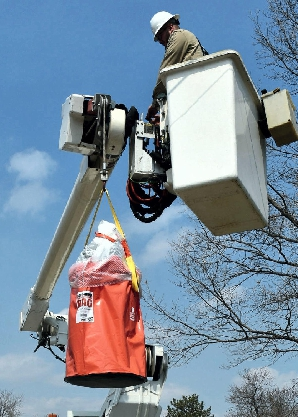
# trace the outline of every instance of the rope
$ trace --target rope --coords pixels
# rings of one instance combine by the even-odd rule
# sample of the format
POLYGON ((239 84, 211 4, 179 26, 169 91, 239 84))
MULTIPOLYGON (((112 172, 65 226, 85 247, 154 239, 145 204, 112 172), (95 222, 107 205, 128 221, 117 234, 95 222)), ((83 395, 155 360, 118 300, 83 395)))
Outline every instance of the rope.
POLYGON ((92 229, 97 215, 102 198, 105 188, 104 186, 100 193, 99 199, 94 213, 93 217, 86 240, 85 241, 85 247, 88 244, 92 229))
POLYGON ((135 264, 131 254, 129 248, 125 235, 119 221, 114 208, 112 204, 110 196, 108 191, 105 187, 105 181, 104 186, 100 193, 99 199, 96 207, 87 237, 85 243, 85 247, 88 243, 99 208, 102 198, 103 194, 105 193, 107 197, 108 201, 116 227, 122 238, 121 243, 125 254, 127 265, 132 275, 132 288, 137 292, 139 292, 139 276, 137 272, 135 264))

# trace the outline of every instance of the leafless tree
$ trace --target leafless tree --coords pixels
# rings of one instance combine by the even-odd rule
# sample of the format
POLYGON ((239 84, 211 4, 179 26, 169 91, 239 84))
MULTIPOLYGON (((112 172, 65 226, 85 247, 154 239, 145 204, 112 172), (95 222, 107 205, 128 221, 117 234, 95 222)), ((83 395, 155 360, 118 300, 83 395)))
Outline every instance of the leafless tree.
POLYGON ((245 370, 241 373, 242 381, 240 384, 234 384, 230 387, 227 401, 234 406, 227 412, 226 417, 296 417, 298 414, 298 381, 294 380, 288 385, 280 388, 274 384, 273 378, 267 368, 255 370, 245 370))
POLYGON ((15 395, 10 391, 4 390, 0 390, 0 417, 17 417, 21 416, 20 408, 22 401, 22 397, 20 396, 15 395))
POLYGON ((269 74, 269 77, 276 80, 283 80, 288 89, 291 87, 292 93, 297 92, 298 60, 298 4, 297 0, 267 0, 268 6, 267 11, 257 13, 253 18, 255 29, 255 38, 258 49, 257 56, 262 68, 266 68, 266 74, 269 74))
POLYGON ((284 355, 296 355, 298 351, 298 216, 297 182, 298 178, 297 164, 298 160, 298 147, 296 143, 282 148, 276 148, 271 142, 268 146, 269 223, 267 228, 237 234, 215 237, 195 219, 193 228, 183 232, 177 241, 172 244, 170 261, 174 284, 179 288, 180 298, 166 302, 148 291, 145 298, 156 314, 155 320, 147 326, 168 350, 173 362, 186 362, 198 355, 207 347, 215 344, 225 346, 232 352, 231 364, 236 365, 248 359, 267 358, 270 364, 284 355))
MULTIPOLYGON (((248 359, 267 358, 268 363, 272 363, 284 355, 290 356, 298 353, 298 176, 298 149, 297 142, 280 148, 276 147, 271 138, 267 142, 267 157, 269 220, 268 228, 220 237, 215 237, 195 218, 194 226, 184 233, 173 243, 170 258, 174 283, 179 289, 180 297, 169 301, 160 299, 154 294, 147 292, 146 300, 156 314, 155 320, 147 325, 159 341, 167 348, 174 363, 186 362, 197 356, 208 346, 219 345, 227 347, 232 354, 230 365, 236 365, 248 359)), ((256 39, 263 51, 261 58, 267 62, 273 77, 282 77, 285 82, 295 85, 298 71, 298 46, 297 42, 298 4, 297 0, 268 0, 268 11, 264 13, 267 20, 261 22, 261 14, 256 17, 256 39)))

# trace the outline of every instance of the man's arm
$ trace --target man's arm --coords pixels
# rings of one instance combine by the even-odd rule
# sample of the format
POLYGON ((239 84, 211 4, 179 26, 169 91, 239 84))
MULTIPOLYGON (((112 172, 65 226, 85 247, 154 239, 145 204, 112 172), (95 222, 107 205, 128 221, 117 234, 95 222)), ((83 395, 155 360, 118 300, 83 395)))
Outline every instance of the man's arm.
MULTIPOLYGON (((187 50, 188 42, 187 38, 184 33, 184 31, 179 29, 173 32, 170 37, 168 43, 166 47, 165 54, 160 66, 159 72, 164 68, 168 66, 183 62, 184 56, 187 50)), ((152 106, 156 106, 156 97, 162 93, 166 93, 166 89, 162 82, 159 74, 158 75, 156 85, 153 91, 153 101, 152 106)))
MULTIPOLYGON (((168 66, 184 62, 185 61, 199 58, 203 56, 203 54, 200 43, 193 33, 182 29, 178 29, 173 32, 170 37, 165 51, 165 54, 159 69, 159 73, 162 69, 168 66)), ((146 118, 148 120, 153 117, 158 112, 157 97, 160 94, 167 94, 166 88, 162 82, 159 74, 158 75, 156 85, 153 91, 153 101, 151 105, 148 110, 146 118)))

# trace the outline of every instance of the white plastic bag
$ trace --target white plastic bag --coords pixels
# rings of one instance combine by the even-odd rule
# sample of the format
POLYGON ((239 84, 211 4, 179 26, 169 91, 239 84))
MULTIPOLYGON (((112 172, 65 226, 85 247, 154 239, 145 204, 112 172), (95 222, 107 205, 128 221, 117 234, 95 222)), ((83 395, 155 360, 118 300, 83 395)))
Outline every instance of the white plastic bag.
POLYGON ((69 274, 69 280, 71 288, 76 288, 88 286, 93 287, 118 283, 124 280, 131 280, 131 273, 127 265, 124 249, 122 245, 122 238, 115 225, 103 220, 99 224, 96 236, 83 250, 79 256, 75 264, 70 267, 69 274))

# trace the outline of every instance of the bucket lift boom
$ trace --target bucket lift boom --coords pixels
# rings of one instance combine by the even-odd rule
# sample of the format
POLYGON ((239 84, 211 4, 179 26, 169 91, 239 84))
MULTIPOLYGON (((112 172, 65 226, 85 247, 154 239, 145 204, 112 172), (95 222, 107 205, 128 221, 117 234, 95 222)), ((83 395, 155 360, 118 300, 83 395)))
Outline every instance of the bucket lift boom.
MULTIPOLYGON (((81 153, 83 158, 78 176, 47 253, 35 285, 30 292, 21 314, 20 330, 36 332, 38 341, 35 351, 41 346, 47 347, 56 346, 63 351, 67 343, 68 319, 67 315, 58 315, 48 311, 50 298, 56 283, 69 256, 97 200, 99 195, 122 153, 125 146, 126 135, 130 133, 137 117, 136 110, 132 108, 128 113, 122 108, 118 108, 108 96, 98 94, 94 96, 73 95, 67 98, 62 108, 62 122, 59 145, 60 149, 81 153)), ((168 366, 167 355, 163 350, 162 346, 146 344, 147 382, 138 386, 119 389, 111 389, 101 411, 95 416, 106 417, 135 417, 140 416, 159 417, 161 413, 159 402, 163 385, 166 379, 168 366)), ((70 417, 86 415, 86 413, 69 411, 66 416, 70 417)), ((134 128, 134 135, 138 134, 134 128)), ((161 170, 156 166, 157 172, 161 170)))
POLYGON ((22 311, 20 319, 20 330, 37 332, 48 309, 51 295, 55 285, 74 246, 89 216, 108 177, 112 172, 123 150, 125 143, 125 135, 126 121, 125 110, 117 108, 109 96, 98 94, 94 96, 70 95, 62 107, 62 122, 59 145, 61 149, 77 152, 84 155, 80 171, 45 258, 35 285, 31 289, 22 311))

